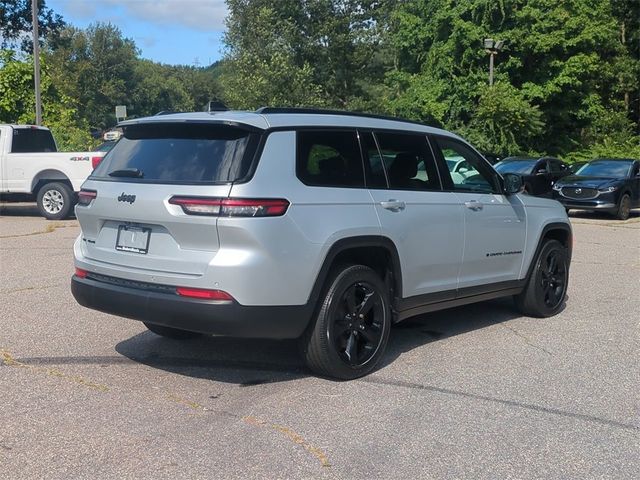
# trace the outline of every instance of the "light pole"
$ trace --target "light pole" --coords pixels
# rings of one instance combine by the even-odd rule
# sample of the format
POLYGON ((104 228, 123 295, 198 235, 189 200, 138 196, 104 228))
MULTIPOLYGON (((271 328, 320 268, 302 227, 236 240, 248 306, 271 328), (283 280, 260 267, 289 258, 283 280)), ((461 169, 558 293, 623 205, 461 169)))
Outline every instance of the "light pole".
POLYGON ((483 43, 485 50, 490 56, 489 67, 489 85, 492 86, 494 78, 494 57, 499 51, 503 49, 505 42, 502 40, 495 41, 494 39, 484 39, 483 43))
POLYGON ((35 96, 36 118, 36 125, 41 125, 42 121, 41 103, 40 80, 40 70, 39 47, 38 20, 38 9, 37 0, 32 0, 32 13, 33 35, 33 48, 34 70, 35 96))

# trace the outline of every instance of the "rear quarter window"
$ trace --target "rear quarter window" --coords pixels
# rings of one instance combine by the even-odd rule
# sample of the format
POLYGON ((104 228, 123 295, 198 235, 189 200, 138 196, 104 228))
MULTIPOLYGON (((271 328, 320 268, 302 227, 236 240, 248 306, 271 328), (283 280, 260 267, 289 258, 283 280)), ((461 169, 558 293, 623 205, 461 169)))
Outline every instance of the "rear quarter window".
POLYGON ((261 135, 239 127, 224 125, 187 123, 175 124, 166 124, 142 124, 125 127, 123 135, 92 174, 91 178, 97 179, 149 183, 171 183, 204 184, 227 183, 239 180, 247 176, 261 135), (140 171, 140 178, 130 178, 113 175, 117 170, 136 169, 140 171))
POLYGON ((297 153, 296 172, 299 179, 308 186, 340 187, 364 187, 364 173, 362 159, 356 131, 340 131, 315 130, 311 131, 298 131, 297 136, 297 153))

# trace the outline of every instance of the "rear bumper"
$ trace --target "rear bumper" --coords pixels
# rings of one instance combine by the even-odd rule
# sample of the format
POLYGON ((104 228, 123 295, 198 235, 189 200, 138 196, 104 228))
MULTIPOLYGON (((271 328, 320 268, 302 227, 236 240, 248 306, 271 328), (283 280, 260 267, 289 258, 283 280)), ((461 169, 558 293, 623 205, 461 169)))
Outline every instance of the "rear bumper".
POLYGON ((221 302, 186 298, 170 293, 162 293, 140 289, 115 285, 87 278, 80 278, 74 275, 71 280, 71 290, 74 297, 80 305, 103 312, 149 323, 195 332, 235 337, 281 339, 300 337, 308 325, 313 308, 307 305, 295 306, 244 306, 234 302, 221 302))

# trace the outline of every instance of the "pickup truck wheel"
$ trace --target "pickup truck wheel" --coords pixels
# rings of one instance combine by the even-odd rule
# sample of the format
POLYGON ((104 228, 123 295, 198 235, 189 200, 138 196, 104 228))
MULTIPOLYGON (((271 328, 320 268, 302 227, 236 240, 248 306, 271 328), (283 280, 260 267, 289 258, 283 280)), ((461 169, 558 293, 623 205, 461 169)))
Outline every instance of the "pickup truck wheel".
POLYGON ((310 369, 321 375, 345 380, 360 377, 372 371, 383 356, 390 333, 391 316, 388 289, 377 273, 370 268, 362 265, 351 265, 337 269, 331 277, 314 323, 305 336, 301 339, 304 358, 310 369))
POLYGON ((563 308, 568 283, 569 265, 566 248, 557 240, 546 240, 536 260, 534 268, 523 292, 515 297, 516 306, 525 315, 542 318, 552 316, 558 313, 563 308))
POLYGON ((167 338, 176 339, 187 339, 195 337, 200 335, 198 333, 154 324, 145 322, 143 322, 147 329, 152 332, 156 334, 167 338))
POLYGON ((627 220, 630 215, 631 205, 631 201, 630 197, 628 193, 624 193, 621 197, 618 203, 618 207, 615 213, 615 217, 620 220, 627 220))
POLYGON ((74 204, 74 193, 68 185, 58 182, 52 182, 46 184, 39 189, 37 196, 37 205, 40 212, 43 216, 49 220, 60 220, 66 218, 69 214, 74 204))

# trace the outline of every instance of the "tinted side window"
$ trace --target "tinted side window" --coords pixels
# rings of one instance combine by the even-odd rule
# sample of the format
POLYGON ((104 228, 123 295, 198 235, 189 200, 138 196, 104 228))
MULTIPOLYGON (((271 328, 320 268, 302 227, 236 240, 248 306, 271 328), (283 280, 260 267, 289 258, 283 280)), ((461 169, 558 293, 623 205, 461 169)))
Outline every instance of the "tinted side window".
POLYGON ((296 170, 298 178, 304 183, 311 186, 356 187, 364 187, 364 175, 361 155, 356 131, 313 131, 300 131, 297 135, 297 161, 296 170))
POLYGON ((364 155, 367 187, 372 188, 387 188, 387 181, 383 163, 379 151, 372 133, 370 132, 362 132, 359 134, 362 151, 364 155))
POLYGON ((56 148, 51 131, 32 128, 15 128, 13 131, 13 137, 11 151, 13 153, 31 153, 56 152, 56 148))
POLYGON ((382 156, 382 160, 386 170, 390 189, 407 190, 437 190, 441 189, 433 156, 425 136, 397 133, 385 133, 375 133, 382 156))
POLYGON ((454 190, 462 191, 492 193, 499 193, 500 189, 496 175, 483 159, 470 148, 464 144, 455 140, 444 137, 435 137, 433 142, 448 165, 463 160, 467 162, 467 166, 471 168, 462 173, 458 172, 450 172, 448 169, 444 174, 449 175, 454 190))

